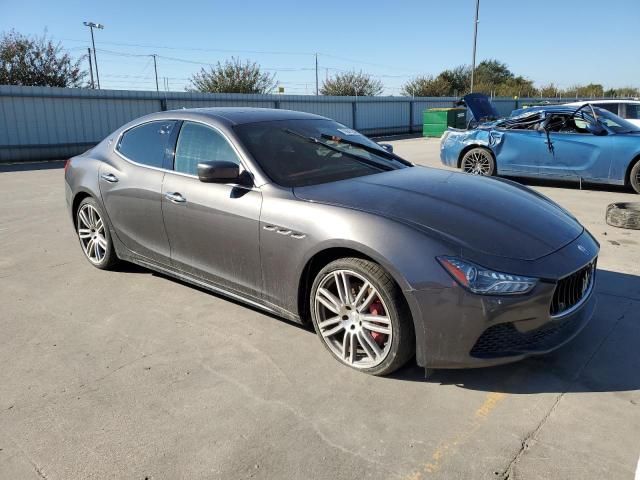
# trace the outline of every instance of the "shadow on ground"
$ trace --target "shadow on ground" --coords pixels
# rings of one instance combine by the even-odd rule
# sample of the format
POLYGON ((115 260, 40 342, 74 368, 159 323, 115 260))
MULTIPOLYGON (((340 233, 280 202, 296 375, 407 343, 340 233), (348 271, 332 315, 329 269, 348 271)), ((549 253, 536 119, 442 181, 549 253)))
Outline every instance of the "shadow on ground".
POLYGON ((550 187, 577 190, 581 190, 600 191, 620 193, 635 193, 631 187, 627 186, 603 184, 583 183, 581 184, 577 181, 563 181, 543 179, 537 179, 521 177, 509 177, 509 179, 524 185, 529 186, 550 187))
MULTIPOLYGON (((514 364, 487 368, 455 370, 437 370, 427 378, 423 369, 412 362, 389 378, 394 380, 453 385, 474 390, 520 394, 529 394, 553 392, 600 392, 631 391, 640 389, 640 314, 640 277, 599 269, 597 283, 598 306, 592 320, 574 340, 551 354, 530 358, 514 364)), ((198 287, 129 263, 125 263, 118 269, 122 272, 157 275, 223 299, 313 333, 313 328, 296 323, 198 287)))
POLYGON ((59 169, 64 168, 65 162, 64 160, 54 161, 32 162, 18 163, 0 163, 0 173, 9 172, 16 172, 29 171, 42 170, 59 169))
POLYGON ((301 324, 278 315, 224 295, 212 291, 207 289, 160 272, 154 271, 144 267, 128 262, 122 262, 117 265, 116 269, 118 272, 136 274, 146 274, 156 276, 197 290, 205 294, 214 296, 223 300, 272 318, 272 319, 286 323, 292 326, 309 332, 310 333, 315 333, 311 325, 301 324))

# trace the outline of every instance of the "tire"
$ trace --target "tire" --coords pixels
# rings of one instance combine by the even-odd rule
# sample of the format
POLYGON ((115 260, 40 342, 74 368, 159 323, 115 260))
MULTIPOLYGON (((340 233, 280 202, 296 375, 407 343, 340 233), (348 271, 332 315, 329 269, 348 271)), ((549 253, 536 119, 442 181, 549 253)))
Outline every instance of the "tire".
POLYGON ((606 216, 606 223, 615 227, 640 230, 640 203, 635 202, 633 203, 617 203, 611 204, 607 207, 606 216))
POLYGON ((492 176, 496 174, 496 169, 495 160, 490 150, 482 147, 477 147, 471 149, 465 153, 461 160, 460 165, 463 172, 483 176, 492 176))
POLYGON ((404 365, 415 354, 415 337, 411 315, 401 290, 390 275, 379 264, 359 258, 342 258, 329 263, 317 275, 312 285, 310 299, 310 310, 315 331, 323 344, 338 361, 352 368, 373 375, 388 375, 404 365), (349 285, 348 294, 344 285, 349 285))
POLYGON ((636 193, 640 194, 640 160, 638 160, 632 168, 630 172, 629 183, 636 193))
POLYGON ((88 261, 95 267, 104 270, 112 269, 119 261, 115 252, 105 215, 95 199, 91 197, 87 197, 81 201, 75 213, 76 233, 83 252, 88 261))

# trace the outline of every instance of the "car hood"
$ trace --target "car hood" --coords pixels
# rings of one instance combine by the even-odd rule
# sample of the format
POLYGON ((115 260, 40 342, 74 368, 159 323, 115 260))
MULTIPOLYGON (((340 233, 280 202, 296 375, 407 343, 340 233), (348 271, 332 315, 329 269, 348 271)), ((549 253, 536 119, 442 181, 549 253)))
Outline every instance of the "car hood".
POLYGON ((509 181, 423 167, 411 167, 383 173, 318 185, 294 188, 294 193, 299 199, 355 209, 383 216, 412 225, 472 251, 511 259, 534 260, 554 252, 574 240, 583 232, 583 228, 575 219, 554 203, 530 189, 509 181))
POLYGON ((495 120, 501 117, 487 95, 479 93, 473 93, 463 96, 462 103, 468 107, 472 114, 475 121, 480 122, 495 120))

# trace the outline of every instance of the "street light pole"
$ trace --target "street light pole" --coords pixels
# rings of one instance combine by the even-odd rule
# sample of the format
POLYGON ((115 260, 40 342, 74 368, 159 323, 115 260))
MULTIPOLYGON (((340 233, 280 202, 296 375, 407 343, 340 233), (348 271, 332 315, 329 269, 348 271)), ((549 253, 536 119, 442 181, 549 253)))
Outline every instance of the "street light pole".
POLYGON ((474 77, 476 61, 476 56, 477 34, 478 26, 479 6, 480 0, 476 0, 476 4, 474 26, 474 32, 473 47, 472 62, 471 79, 470 92, 473 93, 474 81, 474 77))
POLYGON ((94 61, 96 73, 96 77, 98 89, 100 89, 100 83, 99 78, 97 58, 96 53, 94 36, 93 29, 95 28, 99 29, 103 29, 104 25, 99 23, 84 21, 84 25, 90 28, 93 51, 94 61))
POLYGON ((316 96, 318 96, 319 92, 318 72, 318 55, 316 52, 315 57, 315 76, 316 92, 316 96))
POLYGON ((95 89, 94 79, 93 75, 92 58, 92 53, 91 48, 88 48, 88 59, 90 72, 91 84, 91 88, 94 89, 95 89))

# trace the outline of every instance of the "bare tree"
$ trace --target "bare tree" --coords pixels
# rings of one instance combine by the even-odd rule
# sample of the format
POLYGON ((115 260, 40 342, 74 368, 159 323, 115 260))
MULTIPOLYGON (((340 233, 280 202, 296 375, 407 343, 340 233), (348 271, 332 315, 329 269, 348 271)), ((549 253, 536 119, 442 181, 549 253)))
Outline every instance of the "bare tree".
POLYGON ((352 71, 353 72, 340 73, 324 81, 320 92, 323 95, 340 96, 375 96, 381 94, 384 88, 382 82, 365 73, 352 71))
POLYGON ((83 86, 83 80, 87 73, 80 68, 81 58, 74 62, 68 53, 64 52, 60 44, 55 44, 44 35, 40 37, 28 37, 12 30, 0 37, 0 84, 30 86, 73 87, 83 86))
POLYGON ((258 64, 247 60, 243 62, 238 58, 232 57, 231 60, 227 60, 223 63, 218 62, 215 66, 211 66, 209 69, 202 68, 201 71, 193 75, 190 80, 191 86, 190 90, 213 93, 249 93, 260 94, 269 93, 276 87, 275 74, 264 73, 258 64))

